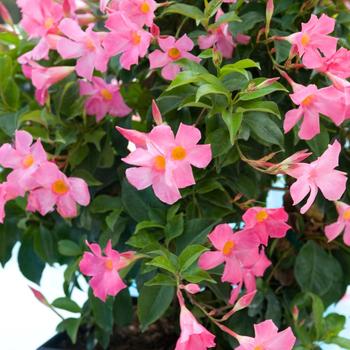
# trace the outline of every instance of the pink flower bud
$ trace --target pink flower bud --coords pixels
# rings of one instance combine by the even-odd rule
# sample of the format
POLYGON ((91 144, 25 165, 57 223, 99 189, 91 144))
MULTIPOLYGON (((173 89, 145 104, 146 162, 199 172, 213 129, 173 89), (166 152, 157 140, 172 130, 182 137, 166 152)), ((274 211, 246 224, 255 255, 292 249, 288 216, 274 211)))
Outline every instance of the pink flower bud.
POLYGON ((37 300, 45 305, 49 305, 48 301, 47 300, 41 292, 29 286, 29 287, 37 300))
POLYGON ((0 3, 0 15, 6 24, 13 25, 13 21, 11 16, 9 12, 5 6, 4 4, 0 3))
POLYGON ((156 100, 152 100, 152 112, 154 120, 155 121, 157 125, 161 125, 163 122, 161 114, 159 109, 155 101, 156 100))
POLYGON ((195 284, 191 283, 186 285, 182 285, 179 287, 185 290, 189 293, 192 294, 196 294, 200 292, 201 290, 200 286, 197 284, 195 284))

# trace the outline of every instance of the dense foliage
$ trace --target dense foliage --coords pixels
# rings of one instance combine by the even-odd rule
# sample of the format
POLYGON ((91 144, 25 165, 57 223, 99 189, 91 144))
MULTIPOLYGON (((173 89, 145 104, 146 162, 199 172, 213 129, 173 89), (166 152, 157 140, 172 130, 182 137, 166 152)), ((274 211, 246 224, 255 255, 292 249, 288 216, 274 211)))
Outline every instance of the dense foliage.
MULTIPOLYGON (((74 343, 81 328, 88 349, 93 349, 98 343, 105 349, 115 329, 133 324, 136 315, 142 331, 163 317, 175 322, 184 303, 206 329, 216 335, 216 349, 236 348, 241 342, 240 349, 271 350, 256 344, 246 348, 240 335, 254 336, 253 325, 271 319, 281 330, 291 327, 296 338, 295 349, 318 349, 321 342, 337 344, 350 350, 350 340, 338 336, 345 323, 345 317, 335 314, 324 315, 325 309, 342 298, 350 281, 350 238, 335 238, 342 230, 349 231, 349 186, 345 191, 346 173, 350 167, 350 142, 346 78, 350 77, 349 49, 350 15, 346 1, 241 1, 175 1, 159 3, 157 9, 150 9, 154 1, 144 2, 143 13, 154 11, 155 17, 132 17, 134 0, 105 1, 41 0, 34 6, 33 1, 17 0, 23 21, 15 25, 4 7, 0 8, 5 23, 0 28, 0 142, 5 145, 0 150, 1 175, 0 204, 5 206, 6 216, 0 226, 0 263, 5 265, 16 242, 21 241, 18 262, 23 275, 38 285, 46 263, 66 265, 64 295, 50 304, 36 291, 36 296, 52 308, 68 310, 76 314, 58 324, 58 331, 66 331, 74 343), (118 288, 113 285, 110 290, 91 291, 82 309, 71 299, 72 291, 79 287, 78 276, 97 276, 104 269, 114 271, 105 278, 118 278, 118 288), (182 137, 193 157, 183 169, 171 168, 165 180, 158 174, 169 165, 160 152, 171 143, 173 161, 186 157, 185 146, 175 146, 184 125, 192 125, 182 137), (238 265, 229 265, 231 260, 226 260, 226 280, 222 281, 224 259, 211 265, 209 251, 221 250, 226 259, 239 244, 248 246, 253 236, 260 237, 254 247, 238 255, 238 265), (274 217, 273 211, 263 209, 272 190, 283 194, 284 210, 274 220, 264 234, 255 226, 274 217), (313 28, 316 33, 296 39, 291 35, 300 32, 314 14, 319 19, 323 13, 336 20, 334 33, 329 23, 313 28), (238 233, 217 247, 211 232, 217 232, 220 241, 230 228, 223 223, 229 223, 238 233), (34 159, 27 156, 40 151, 43 159, 31 173, 21 171, 32 166, 34 159), (297 104, 304 112, 303 131, 296 124, 300 116, 290 115, 297 104), (344 48, 336 62, 331 60, 334 44, 344 48), (138 48, 137 54, 123 42, 128 34, 138 48), (263 271, 251 273, 253 264, 264 259, 263 271), (133 299, 125 285, 136 287, 140 296, 133 299), (313 34, 316 47, 301 52, 299 46, 307 48, 313 34), (28 134, 17 130, 27 131, 37 141, 29 148, 28 134), (312 83, 312 99, 302 88, 312 83), (338 221, 338 226, 329 228, 325 236, 325 226, 338 221), (308 205, 299 204, 310 191, 308 205), (246 216, 255 209, 254 223, 246 216), (123 11, 123 2, 128 9, 130 18, 123 11), (95 255, 88 253, 87 241, 95 255), (106 248, 107 259, 99 253, 106 248), (316 123, 320 112, 320 130, 316 123), (250 258, 251 266, 242 260, 250 258)), ((206 333, 207 348, 214 341, 206 333)), ((291 349, 292 340, 282 349, 291 349)))

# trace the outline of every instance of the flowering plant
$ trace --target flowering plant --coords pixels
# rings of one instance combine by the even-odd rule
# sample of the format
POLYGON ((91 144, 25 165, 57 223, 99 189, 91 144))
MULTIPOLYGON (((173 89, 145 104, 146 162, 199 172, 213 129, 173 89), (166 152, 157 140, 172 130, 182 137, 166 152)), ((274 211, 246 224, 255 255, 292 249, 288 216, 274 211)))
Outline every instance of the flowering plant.
POLYGON ((340 300, 350 282, 350 193, 346 183, 349 166, 350 62, 348 1, 316 2, 217 0, 206 1, 102 0, 16 0, 21 17, 17 25, 4 5, 0 3, 0 14, 4 23, 0 27, 0 164, 2 168, 0 190, 0 260, 3 265, 8 261, 14 244, 21 241, 18 262, 23 275, 38 285, 46 263, 66 265, 64 288, 65 295, 51 303, 34 288, 34 295, 49 308, 67 310, 76 314, 58 324, 58 330, 67 332, 73 343, 80 342, 84 348, 91 349, 98 343, 105 349, 119 330, 132 323, 142 332, 166 319, 177 339, 170 338, 165 347, 180 350, 204 350, 208 348, 249 350, 318 349, 320 342, 331 343, 350 349, 350 340, 339 336, 346 319, 338 314, 323 315, 327 306, 340 300), (88 299, 82 308, 72 300, 72 291, 80 286, 82 275, 89 284, 88 299), (279 204, 271 204, 271 196, 281 199, 279 204))

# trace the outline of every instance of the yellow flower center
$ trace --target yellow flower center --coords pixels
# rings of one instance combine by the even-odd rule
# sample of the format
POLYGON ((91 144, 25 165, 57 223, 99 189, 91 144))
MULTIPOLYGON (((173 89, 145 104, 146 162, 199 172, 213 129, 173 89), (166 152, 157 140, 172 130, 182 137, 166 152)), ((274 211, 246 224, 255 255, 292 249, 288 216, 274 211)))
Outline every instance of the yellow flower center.
POLYGON ((158 171, 164 171, 166 166, 166 161, 164 156, 159 155, 154 158, 154 168, 158 171))
POLYGON ((173 160, 183 160, 186 156, 187 154, 185 149, 181 146, 177 146, 173 148, 171 154, 173 160))
POLYGON ((224 246, 222 252, 225 256, 226 256, 230 255, 235 246, 235 243, 232 241, 227 241, 224 246))
POLYGON ((100 90, 100 94, 103 98, 103 99, 107 101, 111 101, 113 97, 113 94, 107 89, 104 88, 100 90))
POLYGON ((174 60, 178 59, 181 55, 180 51, 176 48, 175 47, 168 50, 168 56, 174 60))
POLYGON ((86 44, 87 49, 92 50, 92 51, 96 49, 94 42, 90 39, 87 39, 86 44))
POLYGON ((343 214, 343 219, 349 221, 350 219, 350 209, 347 209, 343 214))
POLYGON ((310 41, 310 38, 308 34, 303 34, 301 38, 301 43, 304 47, 308 45, 310 41))
POLYGON ((259 345, 260 346, 257 346, 253 349, 256 350, 264 350, 263 346, 259 345))
POLYGON ((268 214, 266 210, 262 209, 264 210, 259 211, 256 215, 256 219, 258 222, 262 222, 268 218, 268 214))
POLYGON ((52 27, 54 23, 54 19, 52 18, 47 18, 44 23, 45 29, 47 29, 47 30, 51 28, 52 27))
POLYGON ((105 267, 106 269, 111 271, 113 268, 113 261, 111 259, 107 259, 105 262, 105 267))
POLYGON ((136 32, 133 32, 132 35, 132 42, 135 46, 136 45, 140 44, 141 40, 141 36, 136 32))
POLYGON ((61 179, 57 180, 52 184, 52 191, 57 194, 59 195, 63 195, 67 193, 69 190, 69 188, 65 181, 61 179))
POLYGON ((24 168, 28 168, 32 166, 34 162, 34 157, 30 154, 28 155, 22 160, 22 164, 24 168))
POLYGON ((314 99, 314 95, 309 95, 311 96, 307 96, 301 103, 301 105, 306 107, 311 105, 314 99))
POLYGON ((150 7, 148 3, 146 1, 144 2, 140 5, 140 11, 145 14, 146 14, 150 11, 150 7))

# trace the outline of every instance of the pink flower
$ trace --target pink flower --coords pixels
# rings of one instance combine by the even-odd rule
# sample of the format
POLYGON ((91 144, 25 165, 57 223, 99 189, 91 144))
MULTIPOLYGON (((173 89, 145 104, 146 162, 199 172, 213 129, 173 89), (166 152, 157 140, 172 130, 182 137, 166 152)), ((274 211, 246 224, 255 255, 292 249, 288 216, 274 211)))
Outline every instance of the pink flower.
POLYGON ((271 209, 267 209, 260 207, 254 207, 247 210, 243 216, 243 220, 245 223, 245 229, 251 229, 258 235, 260 239, 262 244, 267 245, 269 237, 274 238, 281 238, 285 236, 287 231, 290 227, 286 222, 288 219, 288 215, 284 209, 285 208, 271 209))
POLYGON ((180 71, 180 66, 174 63, 178 60, 182 58, 186 58, 193 61, 197 62, 201 59, 189 53, 193 49, 194 45, 191 39, 185 34, 177 40, 173 36, 161 37, 158 38, 158 43, 162 51, 157 49, 153 52, 149 54, 150 68, 153 69, 163 67, 161 73, 164 79, 173 80, 180 71))
POLYGON ((181 333, 176 345, 175 350, 205 350, 209 348, 215 347, 215 336, 211 333, 199 323, 190 311, 182 303, 181 308, 180 317, 180 321, 181 333))
POLYGON ((147 148, 147 139, 148 137, 146 133, 135 130, 130 129, 126 129, 121 127, 116 126, 116 130, 120 132, 124 138, 131 142, 136 146, 142 148, 147 148))
POLYGON ((55 35, 59 34, 58 25, 64 15, 62 5, 50 0, 39 0, 35 1, 25 0, 17 0, 17 4, 21 9, 22 15, 22 19, 20 23, 24 30, 29 34, 29 38, 39 38, 40 40, 34 49, 30 51, 31 59, 38 60, 48 58, 49 49, 52 48, 51 41, 49 37, 55 35))
POLYGON ((338 213, 338 219, 336 222, 329 225, 326 225, 325 229, 325 233, 329 241, 336 239, 344 230, 344 236, 343 238, 346 245, 350 246, 350 205, 349 205, 340 201, 336 202, 336 206, 338 213))
POLYGON ((123 68, 129 70, 131 66, 138 63, 139 57, 143 58, 146 54, 152 38, 152 35, 148 32, 139 27, 139 26, 128 19, 127 14, 119 11, 110 15, 106 22, 106 26, 111 32, 107 34, 106 38, 104 40, 103 44, 110 57, 111 56, 121 54, 120 63, 123 68))
POLYGON ((180 288, 185 290, 186 291, 191 294, 196 294, 200 292, 201 290, 200 286, 197 284, 192 283, 185 285, 181 285, 179 286, 180 288))
POLYGON ((320 189, 325 198, 332 201, 339 200, 346 188, 346 182, 347 180, 346 173, 334 169, 338 166, 338 160, 341 149, 341 146, 338 141, 334 141, 333 145, 329 145, 327 150, 315 161, 309 164, 303 163, 296 164, 285 172, 298 180, 290 187, 290 192, 294 202, 293 205, 297 205, 299 203, 310 193, 307 203, 301 208, 301 213, 304 214, 311 206, 315 199, 319 189, 320 189))
MULTIPOLYGON (((209 35, 202 35, 198 37, 198 41, 200 49, 207 49, 211 47, 215 47, 219 51, 220 51, 223 57, 228 58, 232 58, 234 48, 236 46, 233 40, 232 34, 230 32, 228 23, 222 23, 216 28, 209 30, 209 35)), ((215 20, 216 21, 225 13, 220 9, 219 9, 216 15, 215 20)))
POLYGON ((9 181, 0 184, 0 223, 4 223, 5 213, 5 206, 7 202, 19 196, 22 196, 22 192, 19 188, 17 184, 9 181))
POLYGON ((119 10, 125 12, 130 20, 131 21, 136 24, 140 27, 146 26, 150 27, 152 26, 155 15, 154 13, 157 7, 157 3, 153 0, 120 0, 118 6, 119 4, 119 10))
POLYGON ((27 210, 32 212, 37 211, 42 215, 45 215, 53 210, 56 205, 58 213, 63 217, 68 218, 77 216, 77 210, 76 203, 86 207, 90 201, 90 196, 87 184, 84 180, 74 177, 67 178, 58 168, 53 162, 44 162, 36 172, 35 179, 37 183, 37 187, 29 193, 27 208, 27 210))
POLYGON ((330 73, 335 75, 341 78, 346 79, 350 77, 350 51, 342 47, 333 54, 325 57, 320 55, 319 59, 314 61, 314 65, 308 68, 315 69, 322 73, 330 73))
POLYGON ((234 233, 231 227, 227 224, 220 224, 207 236, 216 249, 216 251, 205 252, 200 256, 198 264, 201 269, 208 270, 213 268, 225 262, 224 272, 221 278, 222 282, 229 282, 234 284, 238 284, 242 282, 242 268, 252 266, 259 258, 259 253, 258 248, 260 243, 258 237, 253 232, 243 231, 234 233))
POLYGON ((300 106, 296 109, 292 109, 286 113, 284 121, 284 132, 286 133, 290 131, 303 116, 303 118, 298 136, 302 139, 309 140, 311 139, 320 132, 319 114, 322 114, 328 117, 338 126, 343 122, 346 108, 343 95, 339 90, 332 86, 320 89, 317 89, 316 85, 311 84, 306 87, 295 83, 293 85, 294 93, 290 95, 293 102, 300 106))
POLYGON ((26 77, 32 80, 32 82, 36 89, 35 96, 39 104, 44 105, 48 97, 48 89, 53 85, 62 80, 74 71, 74 67, 63 66, 51 67, 44 67, 40 65, 35 62, 30 62, 30 64, 24 65, 22 67, 23 72, 26 77))
POLYGON ((335 24, 335 20, 322 13, 320 18, 312 14, 309 22, 303 23, 301 32, 295 33, 291 35, 286 39, 293 44, 292 50, 296 50, 303 61, 303 64, 308 68, 313 66, 315 61, 318 61, 320 57, 320 52, 325 56, 329 56, 335 53, 338 39, 327 35, 332 32, 333 32, 335 24))
POLYGON ((39 139, 33 144, 33 138, 28 132, 16 130, 15 135, 15 143, 14 148, 10 143, 3 144, 0 148, 0 165, 5 168, 10 168, 14 170, 8 175, 8 182, 15 184, 18 188, 18 195, 24 196, 25 192, 36 186, 35 177, 36 179, 35 173, 41 164, 47 160, 47 155, 39 139))
POLYGON ((198 145, 201 135, 200 131, 195 127, 187 125, 181 123, 175 138, 170 126, 164 125, 155 126, 145 139, 141 138, 140 142, 146 142, 146 148, 138 148, 128 156, 122 160, 129 164, 137 166, 126 170, 126 175, 129 182, 139 190, 152 186, 156 196, 165 203, 172 204, 178 200, 181 196, 178 189, 187 187, 193 185, 195 182, 192 171, 191 165, 200 168, 205 168, 211 161, 211 152, 210 145, 198 145))
POLYGON ((125 103, 121 95, 118 83, 114 80, 111 84, 107 84, 102 78, 97 77, 93 77, 91 83, 86 81, 80 81, 80 94, 83 95, 89 96, 85 103, 85 109, 89 115, 95 115, 97 122, 101 120, 107 114, 117 117, 123 117, 129 114, 131 110, 125 103))
POLYGON ((62 38, 57 45, 57 50, 61 56, 65 59, 77 58, 76 71, 78 75, 90 80, 91 80, 93 74, 94 68, 102 72, 106 72, 109 58, 105 52, 101 45, 104 33, 94 32, 92 23, 85 32, 82 30, 77 22, 68 18, 66 18, 60 22, 59 28, 62 33, 68 37, 66 38, 62 38))
POLYGON ((131 251, 120 253, 112 249, 111 239, 109 240, 104 251, 105 256, 103 256, 99 244, 85 242, 93 253, 85 252, 79 266, 81 272, 85 275, 92 276, 91 280, 89 282, 95 296, 103 301, 106 301, 107 295, 115 296, 123 289, 127 287, 120 277, 118 271, 124 268, 132 262, 135 257, 135 253, 131 251))
POLYGON ((237 337, 241 345, 235 349, 238 350, 292 350, 295 343, 296 339, 290 327, 284 330, 285 331, 278 332, 278 329, 275 325, 272 320, 268 320, 255 325, 254 324, 255 334, 255 338, 241 336, 237 337))
POLYGON ((28 34, 30 38, 40 38, 46 37, 47 34, 58 34, 58 25, 64 15, 62 6, 54 1, 50 0, 38 0, 34 1, 30 0, 17 0, 17 4, 20 8, 22 13, 22 19, 20 23, 23 28, 28 34))
POLYGON ((230 304, 234 304, 236 301, 244 285, 246 289, 248 294, 253 293, 256 289, 256 277, 263 277, 264 274, 267 268, 271 265, 271 261, 267 257, 263 248, 259 253, 258 259, 254 263, 252 260, 252 266, 246 267, 242 267, 242 276, 241 280, 235 285, 231 293, 229 301, 230 304))

